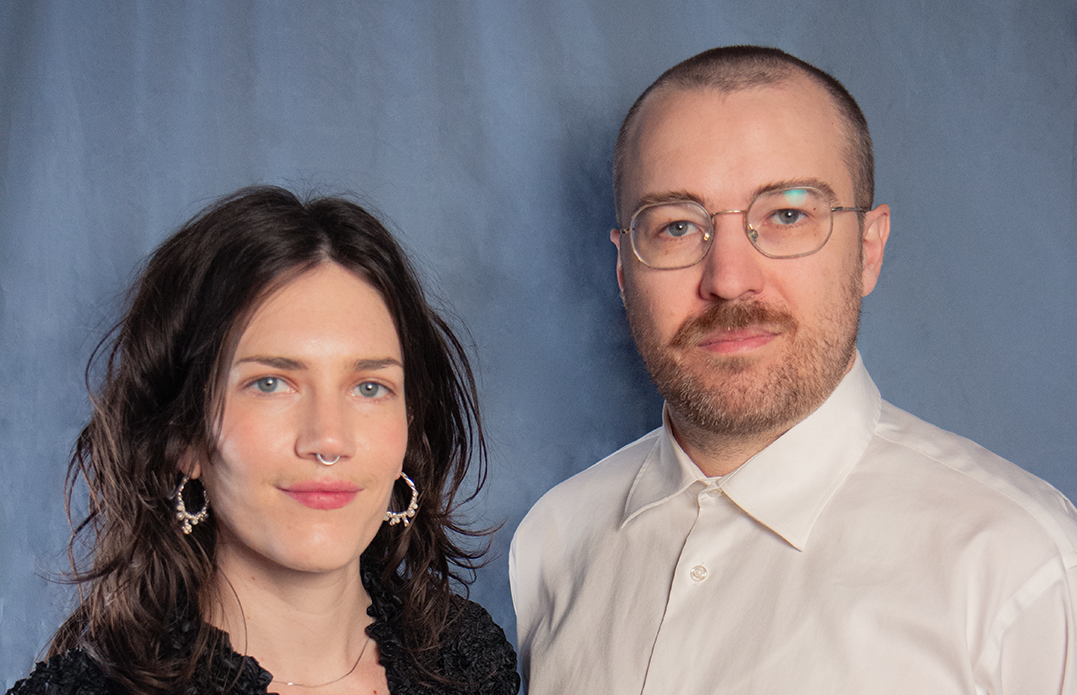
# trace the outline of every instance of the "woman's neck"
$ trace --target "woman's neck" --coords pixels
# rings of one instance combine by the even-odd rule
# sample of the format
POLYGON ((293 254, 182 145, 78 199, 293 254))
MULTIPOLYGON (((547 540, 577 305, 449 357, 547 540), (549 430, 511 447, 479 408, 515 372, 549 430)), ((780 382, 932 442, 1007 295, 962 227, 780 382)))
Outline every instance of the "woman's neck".
POLYGON ((238 652, 252 656, 275 677, 274 689, 283 692, 277 685, 289 682, 308 685, 326 683, 350 672, 365 646, 364 662, 377 664, 377 646, 367 644, 366 628, 372 620, 367 613, 371 599, 362 584, 358 562, 333 572, 299 572, 275 566, 270 567, 226 551, 218 554, 217 591, 219 601, 206 620, 229 634, 233 648, 238 652))

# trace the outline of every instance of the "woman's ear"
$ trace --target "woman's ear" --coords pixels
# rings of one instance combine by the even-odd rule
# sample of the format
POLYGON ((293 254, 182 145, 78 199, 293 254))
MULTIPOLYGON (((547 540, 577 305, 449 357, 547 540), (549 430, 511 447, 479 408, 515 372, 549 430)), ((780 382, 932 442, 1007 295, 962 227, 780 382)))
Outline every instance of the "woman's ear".
POLYGON ((197 479, 202 476, 201 463, 201 458, 193 453, 189 449, 182 457, 178 465, 179 471, 192 480, 197 479))

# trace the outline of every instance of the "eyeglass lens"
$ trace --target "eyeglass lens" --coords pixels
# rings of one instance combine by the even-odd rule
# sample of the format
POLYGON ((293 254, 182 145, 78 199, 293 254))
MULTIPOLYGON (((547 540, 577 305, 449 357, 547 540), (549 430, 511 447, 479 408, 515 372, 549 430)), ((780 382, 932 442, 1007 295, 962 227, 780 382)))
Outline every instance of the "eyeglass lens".
MULTIPOLYGON (((810 254, 822 247, 829 237, 832 220, 831 203, 823 193, 813 188, 797 188, 762 193, 753 200, 746 214, 746 233, 755 247, 767 256, 780 258, 810 254)), ((644 263, 654 268, 677 268, 693 265, 704 257, 714 235, 713 216, 696 202, 687 201, 653 205, 640 209, 633 218, 630 230, 634 249, 644 263)))

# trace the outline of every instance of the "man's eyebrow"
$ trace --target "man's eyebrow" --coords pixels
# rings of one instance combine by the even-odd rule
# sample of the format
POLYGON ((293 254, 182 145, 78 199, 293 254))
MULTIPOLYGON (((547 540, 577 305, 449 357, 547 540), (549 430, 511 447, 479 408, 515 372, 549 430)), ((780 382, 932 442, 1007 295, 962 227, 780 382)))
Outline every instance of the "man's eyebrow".
POLYGON ((810 178, 806 179, 787 180, 761 186, 754 191, 753 197, 766 193, 774 192, 784 190, 807 188, 813 188, 823 193, 829 201, 838 202, 836 194, 833 188, 826 182, 818 179, 810 178))
MULTIPOLYGON (((794 179, 773 182, 759 186, 753 191, 752 198, 763 194, 783 190, 803 188, 813 188, 819 190, 831 201, 840 203, 832 186, 823 180, 812 178, 794 179)), ((701 196, 685 191, 669 191, 643 195, 639 200, 635 209, 638 210, 646 206, 673 203, 694 202, 708 210, 701 196)))
POLYGON ((646 206, 671 203, 676 203, 693 202, 702 206, 703 202, 700 197, 686 191, 672 191, 668 192, 654 193, 643 195, 637 203, 636 211, 646 206))

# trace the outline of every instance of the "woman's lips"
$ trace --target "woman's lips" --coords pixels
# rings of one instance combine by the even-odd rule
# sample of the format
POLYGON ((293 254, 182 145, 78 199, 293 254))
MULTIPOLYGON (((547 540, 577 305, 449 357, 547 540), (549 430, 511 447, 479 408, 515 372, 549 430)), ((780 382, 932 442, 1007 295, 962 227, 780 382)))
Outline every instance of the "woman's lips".
POLYGON ((281 488, 284 493, 306 507, 317 510, 331 510, 343 507, 352 501, 361 489, 354 484, 343 481, 331 480, 324 481, 307 481, 288 485, 286 488, 281 488))
POLYGON ((778 336, 779 332, 763 327, 750 327, 738 329, 710 331, 701 342, 698 346, 710 351, 721 354, 734 354, 748 352, 767 345, 778 336))

